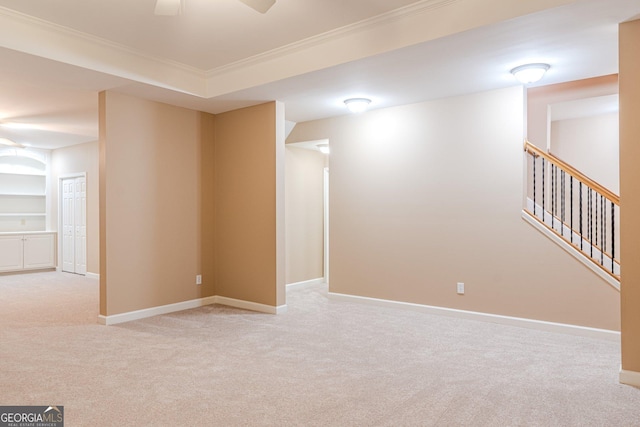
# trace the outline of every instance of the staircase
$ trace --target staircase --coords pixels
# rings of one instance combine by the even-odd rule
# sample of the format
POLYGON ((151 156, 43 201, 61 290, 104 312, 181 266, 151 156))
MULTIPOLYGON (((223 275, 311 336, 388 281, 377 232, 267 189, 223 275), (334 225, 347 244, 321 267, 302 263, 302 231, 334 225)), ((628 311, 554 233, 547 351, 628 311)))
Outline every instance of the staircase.
POLYGON ((526 141, 524 147, 526 155, 526 201, 522 217, 529 222, 602 277, 613 286, 619 289, 620 279, 620 257, 619 234, 620 214, 619 197, 563 161, 526 141))

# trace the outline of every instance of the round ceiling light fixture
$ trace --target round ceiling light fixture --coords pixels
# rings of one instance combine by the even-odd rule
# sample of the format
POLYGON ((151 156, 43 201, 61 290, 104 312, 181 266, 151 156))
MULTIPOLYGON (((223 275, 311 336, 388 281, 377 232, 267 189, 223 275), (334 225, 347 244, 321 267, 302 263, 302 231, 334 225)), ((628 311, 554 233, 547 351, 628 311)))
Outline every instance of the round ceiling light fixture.
POLYGON ((352 98, 344 100, 344 103, 347 107, 352 113, 360 113, 366 110, 368 106, 371 102, 371 100, 367 98, 352 98))
POLYGON ((328 154, 330 153, 330 149, 329 144, 323 143, 325 144, 317 144, 316 147, 320 152, 324 154, 328 154))
POLYGON ((530 84, 539 81, 550 67, 550 64, 540 63, 532 63, 530 64, 525 64, 517 67, 511 70, 511 74, 523 84, 530 84))

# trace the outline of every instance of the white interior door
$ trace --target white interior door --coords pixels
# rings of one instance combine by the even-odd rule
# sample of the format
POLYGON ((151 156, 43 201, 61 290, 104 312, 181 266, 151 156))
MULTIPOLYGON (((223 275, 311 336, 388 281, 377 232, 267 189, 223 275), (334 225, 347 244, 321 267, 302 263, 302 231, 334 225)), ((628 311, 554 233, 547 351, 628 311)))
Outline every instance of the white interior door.
POLYGON ((74 195, 74 178, 63 179, 61 184, 62 190, 62 207, 61 211, 62 221, 62 269, 63 271, 75 273, 75 261, 74 214, 75 213, 74 204, 75 200, 74 195))
POLYGON ((83 175, 78 177, 61 179, 62 198, 61 217, 62 233, 63 231, 61 253, 62 251, 62 271, 86 275, 86 199, 87 195, 86 188, 86 179, 83 175))
POLYGON ((74 199, 74 224, 75 228, 74 233, 75 240, 74 244, 75 250, 75 273, 85 275, 86 273, 86 178, 83 176, 74 179, 75 186, 74 199))

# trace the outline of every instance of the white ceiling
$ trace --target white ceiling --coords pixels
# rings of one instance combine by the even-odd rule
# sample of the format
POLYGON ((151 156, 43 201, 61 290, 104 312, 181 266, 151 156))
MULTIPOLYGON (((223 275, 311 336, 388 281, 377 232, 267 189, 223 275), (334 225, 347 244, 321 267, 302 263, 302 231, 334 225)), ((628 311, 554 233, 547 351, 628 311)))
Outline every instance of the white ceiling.
POLYGON ((153 16, 154 0, 0 0, 0 121, 33 125, 35 129, 11 129, 0 126, 0 135, 41 148, 54 148, 97 139, 97 91, 108 89, 214 113, 273 100, 285 102, 287 120, 298 122, 345 114, 343 99, 360 95, 372 98, 372 109, 516 85, 508 70, 525 62, 548 62, 552 67, 540 85, 617 73, 617 24, 640 15, 640 0, 418 0, 281 0, 264 16, 233 0, 185 0, 183 16, 161 17, 153 16))

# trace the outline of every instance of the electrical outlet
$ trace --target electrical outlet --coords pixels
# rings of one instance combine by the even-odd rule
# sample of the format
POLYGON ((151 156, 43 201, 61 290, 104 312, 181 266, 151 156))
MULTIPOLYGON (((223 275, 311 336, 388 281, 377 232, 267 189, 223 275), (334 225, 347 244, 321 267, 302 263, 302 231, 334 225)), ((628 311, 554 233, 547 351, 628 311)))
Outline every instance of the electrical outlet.
POLYGON ((464 294, 464 283, 460 282, 458 282, 457 285, 457 294, 462 295, 464 294))
POLYGON ((197 275, 196 278, 196 285, 201 285, 202 283, 202 277, 201 275, 197 275))

